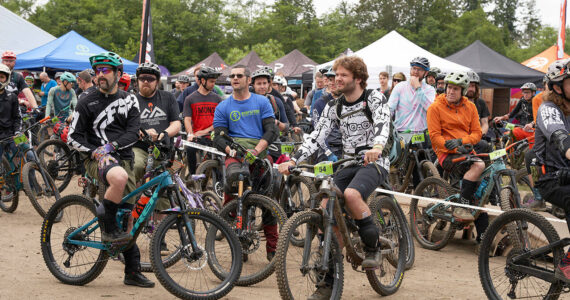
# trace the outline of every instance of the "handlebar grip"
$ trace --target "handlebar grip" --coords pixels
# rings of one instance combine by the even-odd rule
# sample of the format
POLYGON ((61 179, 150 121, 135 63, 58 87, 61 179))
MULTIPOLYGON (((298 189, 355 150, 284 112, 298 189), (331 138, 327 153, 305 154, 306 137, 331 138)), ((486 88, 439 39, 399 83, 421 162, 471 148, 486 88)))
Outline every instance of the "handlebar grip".
POLYGON ((461 157, 460 157, 452 160, 453 163, 455 163, 463 161, 467 159, 467 157, 465 156, 461 157))
POLYGON ((40 123, 45 123, 47 121, 51 119, 52 118, 48 116, 40 120, 40 123))
POLYGON ((179 148, 181 144, 182 138, 181 136, 178 136, 176 137, 175 146, 173 147, 178 148, 179 148))

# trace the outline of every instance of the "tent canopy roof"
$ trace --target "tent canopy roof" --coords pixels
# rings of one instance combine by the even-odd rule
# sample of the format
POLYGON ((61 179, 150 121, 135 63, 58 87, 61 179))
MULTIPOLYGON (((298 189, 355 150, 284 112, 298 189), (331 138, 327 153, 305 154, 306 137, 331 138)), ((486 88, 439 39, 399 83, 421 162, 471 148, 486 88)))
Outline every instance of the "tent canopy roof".
POLYGON ((4 29, 0 37, 0 54, 7 50, 13 51, 17 54, 22 53, 35 48, 56 39, 54 36, 17 15, 0 5, 0 28, 4 29))
MULTIPOLYGON (((252 50, 245 56, 233 65, 231 66, 233 67, 237 65, 243 65, 247 66, 250 70, 252 72, 258 69, 263 66, 267 66, 267 65, 259 56, 256 52, 252 50)), ((223 71, 222 76, 229 76, 231 71, 231 68, 227 68, 223 71)))
MULTIPOLYGON (((532 57, 521 63, 530 68, 546 73, 549 65, 555 61, 556 61, 557 57, 556 45, 553 45, 542 52, 532 57)), ((564 59, 570 57, 568 54, 564 53, 564 59)))
POLYGON ((517 88, 526 82, 532 82, 538 85, 541 84, 544 73, 537 71, 512 60, 493 50, 478 40, 465 48, 447 57, 447 59, 455 62, 464 64, 474 70, 481 78, 481 86, 487 88, 495 88, 504 87, 517 88))
POLYGON ((182 75, 186 75, 193 76, 194 70, 196 67, 204 65, 207 66, 214 68, 217 70, 222 71, 229 67, 217 52, 214 52, 206 58, 193 66, 182 71, 176 74, 176 76, 182 75))
MULTIPOLYGON (((35 70, 45 68, 59 69, 66 70, 83 70, 91 67, 88 57, 107 51, 72 30, 59 38, 36 48, 19 55, 16 61, 15 69, 22 70, 35 70)), ((131 74, 135 73, 138 64, 122 58, 124 65, 124 71, 131 74)))
POLYGON ((296 49, 282 57, 274 61, 269 64, 275 73, 283 73, 287 77, 296 76, 300 77, 303 72, 314 69, 317 63, 303 54, 303 53, 296 49))

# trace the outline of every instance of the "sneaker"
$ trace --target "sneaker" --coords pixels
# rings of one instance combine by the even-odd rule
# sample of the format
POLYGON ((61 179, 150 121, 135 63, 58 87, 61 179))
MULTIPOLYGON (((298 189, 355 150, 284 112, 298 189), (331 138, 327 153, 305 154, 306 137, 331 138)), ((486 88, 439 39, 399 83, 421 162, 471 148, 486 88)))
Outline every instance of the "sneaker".
POLYGON ((267 256, 266 256, 268 261, 271 262, 275 255, 275 252, 267 252, 267 256))
POLYGON ((161 256, 167 256, 170 252, 167 246, 166 242, 162 241, 160 247, 161 256))
POLYGON ((332 287, 330 286, 324 286, 322 287, 318 287, 316 291, 310 296, 306 299, 309 300, 328 300, 331 298, 332 294, 332 287))
POLYGON ((536 211, 543 212, 547 210, 546 206, 545 201, 538 200, 534 200, 534 201, 530 203, 529 207, 531 210, 536 211))
POLYGON ((111 242, 111 243, 130 240, 131 238, 130 234, 121 230, 117 228, 111 232, 107 232, 103 231, 102 234, 102 241, 105 242, 111 242))
POLYGON ((147 278, 140 272, 134 272, 126 274, 125 273, 124 282, 125 285, 129 285, 147 288, 151 288, 155 286, 155 283, 151 281, 147 278))
POLYGON ((365 254, 365 258, 362 263, 362 268, 365 270, 370 270, 377 269, 380 265, 381 253, 378 251, 366 251, 365 254))
POLYGON ((567 283, 570 283, 570 265, 564 265, 561 263, 556 269, 555 274, 555 278, 556 278, 563 281, 567 283))
POLYGON ((456 207, 453 212, 453 217, 459 221, 464 222, 470 222, 474 221, 474 217, 468 209, 461 207, 456 207))

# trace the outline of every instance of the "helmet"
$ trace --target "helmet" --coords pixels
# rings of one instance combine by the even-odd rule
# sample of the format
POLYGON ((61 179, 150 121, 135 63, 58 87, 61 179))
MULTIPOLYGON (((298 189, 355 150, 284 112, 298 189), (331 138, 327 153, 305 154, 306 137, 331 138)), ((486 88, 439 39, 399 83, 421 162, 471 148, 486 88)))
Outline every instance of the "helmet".
POLYGON ((446 85, 450 83, 462 87, 464 96, 467 92, 467 88, 469 87, 470 82, 467 73, 463 72, 451 72, 445 77, 444 81, 446 85))
POLYGON ((222 73, 218 71, 213 68, 206 66, 202 66, 200 70, 197 75, 198 79, 204 78, 205 79, 215 78, 216 80, 221 74, 222 73))
POLYGON ((265 69, 269 74, 272 80, 274 76, 274 72, 272 68, 268 66, 265 66, 260 69, 265 69))
POLYGON ((188 76, 186 75, 180 75, 177 79, 178 82, 190 83, 190 80, 188 76))
POLYGON ((467 72, 467 74, 469 78, 470 83, 475 83, 479 84, 480 83, 480 79, 479 75, 475 72, 471 70, 467 72))
POLYGON ((410 62, 410 66, 415 66, 423 68, 425 71, 429 71, 430 69, 430 64, 427 58, 423 57, 416 57, 410 62))
POLYGON ((136 72, 136 77, 138 78, 142 74, 148 74, 155 75, 158 81, 160 79, 161 73, 159 68, 157 64, 150 62, 143 62, 137 67, 136 72))
POLYGON ((11 71, 8 66, 5 65, 0 63, 0 73, 4 73, 6 75, 7 79, 4 83, 0 83, 0 90, 4 90, 6 86, 10 83, 11 77, 11 71))
POLYGON ((529 89, 533 91, 536 91, 537 89, 536 85, 534 83, 528 82, 524 84, 523 84, 520 89, 522 90, 525 89, 529 89))
POLYGON ((436 79, 436 84, 437 82, 437 81, 442 80, 444 80, 447 74, 448 73, 442 72, 438 74, 435 79, 436 79))
POLYGON ((427 76, 433 76, 435 79, 440 72, 441 74, 441 70, 439 68, 435 67, 430 69, 427 76))
POLYGON ((110 65, 114 67, 115 67, 122 72, 123 70, 123 64, 122 60, 119 55, 113 52, 104 52, 97 55, 92 56, 89 58, 90 62, 91 65, 93 69, 98 65, 104 64, 106 65, 110 65))
POLYGON ((30 75, 29 75, 25 77, 26 82, 28 80, 32 80, 33 82, 34 78, 34 77, 30 75))
POLYGON ((72 82, 76 82, 76 78, 72 73, 68 72, 63 72, 60 78, 60 79, 62 82, 65 81, 72 82))
POLYGON ((16 54, 12 51, 8 50, 6 51, 2 54, 1 60, 2 59, 16 59, 16 54))
POLYGON ((549 88, 552 89, 552 84, 557 83, 557 84, 562 82, 567 76, 568 69, 567 67, 568 59, 563 59, 565 60, 558 60, 554 62, 548 67, 547 74, 549 84, 549 88))
POLYGON ((270 81, 272 76, 267 68, 263 67, 253 72, 251 76, 252 82, 253 83, 257 77, 265 77, 270 81))
POLYGON ((332 66, 326 66, 320 69, 319 70, 320 73, 324 75, 330 70, 332 70, 332 66))
POLYGON ((60 78, 63 74, 63 72, 56 72, 54 77, 55 79, 60 78))
POLYGON ((327 77, 335 77, 336 75, 336 74, 333 69, 332 67, 325 73, 323 74, 327 77))
POLYGON ((275 76, 273 82, 279 85, 283 85, 284 83, 284 78, 280 76, 275 76))
POLYGON ((127 91, 128 91, 131 81, 130 75, 124 73, 119 80, 119 83, 125 84, 125 86, 124 90, 127 91))

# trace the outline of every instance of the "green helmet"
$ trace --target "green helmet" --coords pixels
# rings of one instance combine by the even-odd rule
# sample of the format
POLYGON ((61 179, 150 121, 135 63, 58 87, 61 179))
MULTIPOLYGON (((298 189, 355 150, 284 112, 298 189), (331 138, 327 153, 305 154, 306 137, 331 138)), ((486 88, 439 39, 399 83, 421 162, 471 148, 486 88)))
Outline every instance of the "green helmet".
POLYGON ((72 74, 69 72, 65 72, 61 75, 60 79, 62 82, 65 81, 72 82, 76 82, 76 77, 72 74))
POLYGON ((439 68, 435 67, 431 68, 428 72, 428 75, 426 76, 433 76, 435 79, 440 72, 441 74, 441 70, 439 68))
POLYGON ((466 72, 450 72, 444 79, 444 81, 446 85, 450 83, 462 87, 464 96, 467 92, 468 86, 469 88, 470 81, 469 77, 466 72))
POLYGON ((94 68, 98 65, 104 64, 106 65, 110 65, 122 71, 123 67, 123 63, 121 57, 117 54, 113 52, 104 52, 97 55, 92 56, 89 58, 91 66, 94 68))

